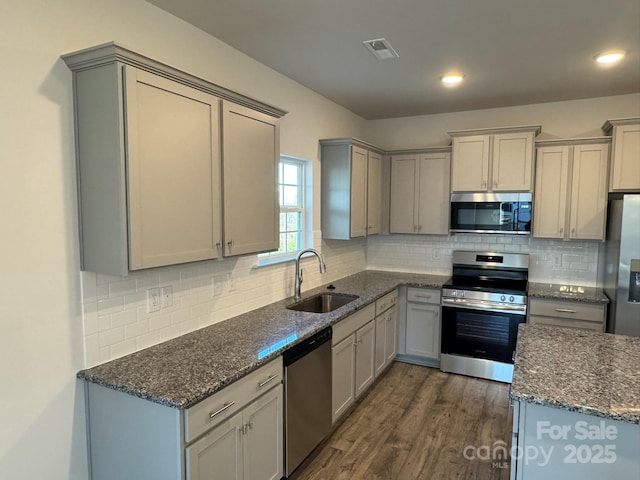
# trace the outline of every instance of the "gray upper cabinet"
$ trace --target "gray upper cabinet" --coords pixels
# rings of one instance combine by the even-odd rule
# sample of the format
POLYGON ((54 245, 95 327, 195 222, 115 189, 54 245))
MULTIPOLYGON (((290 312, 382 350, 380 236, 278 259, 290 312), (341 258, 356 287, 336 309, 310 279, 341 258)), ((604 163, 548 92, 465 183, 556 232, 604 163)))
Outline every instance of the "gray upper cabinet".
POLYGON ((613 137, 613 144, 611 158, 609 192, 635 192, 640 191, 640 116, 635 118, 615 119, 607 121, 602 128, 607 134, 611 133, 613 137))
POLYGON ((447 148, 411 153, 404 153, 399 155, 391 154, 390 209, 390 233, 438 234, 443 235, 448 234, 449 225, 450 175, 450 154, 447 148))
POLYGON ((534 159, 534 138, 541 131, 541 126, 523 126, 517 127, 449 132, 452 139, 452 169, 451 188, 452 192, 494 192, 517 191, 524 192, 533 190, 534 159))
POLYGON ((382 151, 376 147, 356 139, 345 138, 321 140, 321 218, 323 238, 343 240, 371 235, 380 233, 381 217, 381 197, 382 151))
POLYGON ((125 276, 129 271, 246 253, 277 249, 277 198, 275 174, 278 155, 278 117, 284 113, 111 43, 66 55, 62 57, 73 72, 82 270, 125 276), (224 198, 221 159, 226 157, 229 168, 225 169, 224 198), (258 241, 248 240, 247 231, 257 232, 258 241), (231 251, 226 246, 225 241, 232 242, 231 251))
POLYGON ((277 167, 279 160, 279 124, 277 119, 262 113, 225 101, 223 105, 223 139, 222 143, 223 161, 224 255, 228 256, 277 250, 279 245, 279 206, 277 186, 277 167))
POLYGON ((130 66, 125 66, 125 122, 129 239, 129 268, 133 270, 199 260, 217 258, 220 254, 217 247, 220 243, 219 120, 219 100, 209 94, 130 66))

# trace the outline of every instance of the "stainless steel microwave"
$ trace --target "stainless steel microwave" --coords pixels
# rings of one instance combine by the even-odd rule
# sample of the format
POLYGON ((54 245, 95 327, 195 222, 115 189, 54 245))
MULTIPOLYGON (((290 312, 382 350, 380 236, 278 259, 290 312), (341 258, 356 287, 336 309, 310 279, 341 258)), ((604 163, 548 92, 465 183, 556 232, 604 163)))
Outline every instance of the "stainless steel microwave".
POLYGON ((520 234, 525 235, 530 234, 532 217, 532 193, 453 193, 451 197, 450 222, 450 233, 477 233, 520 234))

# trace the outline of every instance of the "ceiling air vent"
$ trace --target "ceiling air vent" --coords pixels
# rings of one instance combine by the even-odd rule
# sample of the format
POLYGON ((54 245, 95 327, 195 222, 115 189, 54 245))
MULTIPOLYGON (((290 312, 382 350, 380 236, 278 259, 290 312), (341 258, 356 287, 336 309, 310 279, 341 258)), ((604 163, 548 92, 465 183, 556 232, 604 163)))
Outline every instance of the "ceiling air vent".
POLYGON ((380 39, 369 40, 363 42, 369 51, 379 60, 383 60, 395 58, 399 57, 398 53, 395 51, 388 41, 384 38, 378 38, 380 39))

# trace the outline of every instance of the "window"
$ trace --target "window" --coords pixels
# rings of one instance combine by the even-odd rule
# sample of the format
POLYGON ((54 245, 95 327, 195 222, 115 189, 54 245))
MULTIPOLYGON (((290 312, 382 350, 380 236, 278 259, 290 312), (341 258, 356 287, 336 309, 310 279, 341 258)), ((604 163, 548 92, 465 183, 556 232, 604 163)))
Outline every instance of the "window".
POLYGON ((281 156, 278 169, 278 185, 280 208, 280 238, 278 251, 259 255, 259 265, 268 264, 280 261, 284 261, 294 258, 299 251, 312 246, 312 222, 310 216, 311 209, 310 184, 310 168, 307 161, 287 156, 281 156))

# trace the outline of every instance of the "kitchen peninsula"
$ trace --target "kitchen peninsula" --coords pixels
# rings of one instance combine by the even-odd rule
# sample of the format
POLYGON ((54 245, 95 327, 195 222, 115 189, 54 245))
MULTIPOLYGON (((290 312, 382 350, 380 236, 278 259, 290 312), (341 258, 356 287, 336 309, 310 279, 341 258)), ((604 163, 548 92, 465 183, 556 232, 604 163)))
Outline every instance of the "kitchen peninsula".
POLYGON ((514 403, 512 454, 512 479, 522 480, 540 478, 579 478, 583 480, 607 478, 633 479, 640 477, 640 338, 551 327, 522 324, 519 329, 513 381, 510 396, 514 403))

